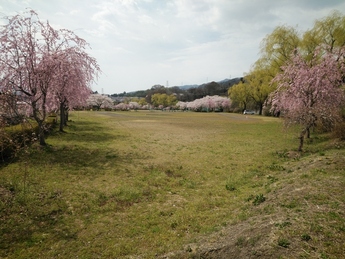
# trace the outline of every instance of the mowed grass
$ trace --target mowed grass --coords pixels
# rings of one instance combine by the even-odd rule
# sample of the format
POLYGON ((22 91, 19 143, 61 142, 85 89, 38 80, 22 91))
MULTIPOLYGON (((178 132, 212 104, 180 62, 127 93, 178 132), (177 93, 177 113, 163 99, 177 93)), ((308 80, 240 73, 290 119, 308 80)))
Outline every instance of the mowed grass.
MULTIPOLYGON (((291 155, 288 151, 296 150, 298 141, 296 132, 287 132, 283 130, 280 119, 224 113, 209 113, 140 111, 136 112, 74 112, 65 133, 53 132, 47 140, 48 147, 42 148, 35 145, 25 151, 15 162, 1 167, 0 172, 0 258, 151 258, 177 251, 186 251, 186 257, 197 252, 188 244, 198 243, 203 238, 240 223, 249 222, 255 227, 254 218, 274 215, 275 236, 269 240, 274 246, 273 251, 284 254, 280 249, 290 249, 292 243, 315 242, 311 247, 315 247, 325 235, 337 234, 336 245, 332 243, 318 251, 306 245, 299 248, 297 255, 314 256, 339 255, 343 252, 345 224, 343 217, 344 193, 343 146, 328 146, 327 137, 317 139, 314 143, 306 144, 306 151, 303 157, 291 155), (331 169, 325 173, 322 164, 304 171, 312 163, 307 159, 319 159, 320 155, 331 169), (316 215, 313 209, 329 203, 329 195, 336 195, 330 206, 334 209, 322 207, 324 214, 316 215), (324 182, 336 185, 333 192, 318 192, 324 182), (297 187, 305 190, 302 196, 290 197, 297 187), (304 210, 309 211, 310 215, 303 217, 304 210), (330 221, 333 227, 326 227, 330 221), (312 217, 313 222, 306 223, 312 217), (332 160, 336 153, 337 160, 332 160)), ((247 244, 248 236, 238 236, 235 245, 242 248, 247 244)))

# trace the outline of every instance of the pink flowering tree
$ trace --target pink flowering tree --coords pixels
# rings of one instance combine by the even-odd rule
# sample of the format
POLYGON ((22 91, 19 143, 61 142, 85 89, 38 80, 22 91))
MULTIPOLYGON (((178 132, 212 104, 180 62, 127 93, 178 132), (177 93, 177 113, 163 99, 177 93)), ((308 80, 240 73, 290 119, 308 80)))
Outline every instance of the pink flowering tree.
POLYGON ((43 146, 45 144, 44 133, 45 128, 44 122, 47 116, 47 102, 49 85, 54 68, 49 51, 51 42, 51 37, 56 37, 56 34, 49 24, 45 24, 38 20, 37 14, 32 11, 26 17, 18 15, 8 18, 8 24, 2 27, 0 34, 0 61, 1 85, 5 91, 21 92, 23 96, 23 100, 30 104, 31 112, 38 124, 39 130, 40 142, 43 146))
MULTIPOLYGON (((46 119, 49 113, 57 109, 56 100, 57 92, 56 87, 61 87, 60 81, 65 81, 64 76, 58 69, 62 62, 66 62, 66 55, 72 47, 78 54, 78 60, 86 60, 85 48, 88 44, 72 32, 67 30, 56 30, 50 26, 48 22, 45 23, 39 20, 37 13, 32 10, 20 15, 16 15, 12 17, 7 17, 8 24, 2 26, 0 33, 0 84, 4 91, 21 92, 22 100, 28 103, 31 109, 32 116, 36 120, 39 130, 39 140, 41 145, 46 145, 44 133, 46 128, 46 119)), ((78 67, 74 72, 81 72, 83 68, 79 64, 69 63, 78 67)), ((83 78, 83 83, 87 83, 90 78, 83 78)), ((68 83, 68 87, 73 87, 74 85, 68 83)))
POLYGON ((110 109, 114 108, 114 104, 112 99, 107 95, 97 94, 92 94, 88 97, 87 102, 87 103, 90 107, 91 106, 98 110, 102 109, 110 109))
POLYGON ((91 91, 91 84, 99 71, 99 68, 95 59, 86 54, 82 49, 73 47, 74 48, 66 48, 63 52, 58 54, 57 60, 57 65, 54 76, 54 84, 53 93, 55 96, 60 113, 60 131, 63 131, 63 127, 67 125, 68 117, 68 112, 69 110, 79 106, 85 106, 87 99, 90 95, 91 91))
POLYGON ((214 108, 214 109, 223 110, 221 111, 228 110, 230 107, 230 103, 231 105, 230 99, 226 97, 219 96, 215 95, 217 96, 213 96, 214 108))
POLYGON ((176 107, 181 110, 183 110, 187 109, 187 102, 178 101, 176 104, 176 107))
POLYGON ((138 102, 129 102, 128 107, 129 105, 129 108, 133 110, 137 110, 140 109, 140 104, 139 106, 138 102))
POLYGON ((318 52, 314 52, 314 58, 309 61, 304 60, 297 52, 287 66, 283 67, 283 72, 277 75, 274 79, 278 86, 272 97, 272 106, 271 111, 275 113, 280 112, 284 114, 286 125, 297 124, 301 126, 299 137, 299 146, 298 150, 302 151, 305 135, 309 136, 311 127, 320 126, 330 129, 341 120, 341 108, 344 104, 344 91, 341 87, 343 84, 343 76, 345 73, 344 61, 340 61, 339 57, 331 53, 327 53, 322 55, 318 52))
POLYGON ((124 111, 129 109, 129 105, 124 103, 120 103, 114 106, 115 110, 119 110, 124 111))
POLYGON ((175 105, 183 110, 187 109, 195 111, 210 111, 221 110, 225 110, 229 109, 231 102, 229 98, 215 95, 216 96, 208 96, 198 99, 195 100, 191 102, 179 102, 175 105))

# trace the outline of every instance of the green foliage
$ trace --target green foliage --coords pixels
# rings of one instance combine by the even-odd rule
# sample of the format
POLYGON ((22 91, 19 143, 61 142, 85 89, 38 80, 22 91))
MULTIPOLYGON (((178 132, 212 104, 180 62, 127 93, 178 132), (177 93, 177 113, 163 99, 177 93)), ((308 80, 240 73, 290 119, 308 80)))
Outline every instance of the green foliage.
POLYGON ((279 238, 278 241, 278 245, 282 247, 287 248, 290 246, 291 242, 288 240, 284 238, 279 238))
POLYGON ((236 246, 243 247, 246 241, 245 237, 242 236, 238 238, 235 244, 236 246))
POLYGON ((264 202, 266 199, 263 194, 259 194, 255 196, 254 195, 253 203, 252 201, 253 205, 257 205, 256 206, 264 202))
POLYGON ((268 168, 272 171, 284 171, 285 169, 282 165, 276 164, 271 164, 273 165, 269 165, 268 168))
POLYGON ((331 14, 323 18, 316 20, 314 26, 310 32, 314 35, 315 41, 319 43, 318 45, 325 44, 323 45, 329 48, 327 51, 333 51, 334 47, 343 47, 345 44, 345 16, 339 11, 333 11, 331 14))
POLYGON ((228 94, 233 103, 235 104, 243 110, 247 109, 248 105, 249 107, 251 103, 250 89, 248 84, 243 82, 244 81, 240 81, 239 83, 233 86, 228 90, 228 94))
POLYGON ((255 64, 248 75, 245 78, 245 84, 248 84, 247 89, 249 89, 248 94, 255 104, 256 107, 259 108, 259 114, 262 115, 263 108, 267 103, 269 95, 275 90, 275 84, 271 84, 272 76, 269 70, 269 66, 263 59, 259 59, 255 64))
POLYGON ((305 233, 301 235, 301 240, 304 241, 310 241, 311 240, 311 236, 308 234, 305 233))
POLYGON ((176 96, 174 94, 168 95, 164 93, 165 94, 158 93, 151 95, 151 102, 155 107, 159 107, 157 106, 161 105, 164 107, 172 106, 176 104, 177 102, 176 96))
MULTIPOLYGON (((0 141, 0 156, 2 161, 4 161, 15 156, 18 151, 22 148, 37 140, 38 132, 39 130, 36 122, 30 121, 32 122, 28 122, 12 126, 5 127, 0 129, 0 134, 2 137, 0 141)), ((53 116, 49 116, 46 122, 46 133, 53 128, 56 123, 56 116, 51 115, 53 116)))
POLYGON ((284 222, 276 224, 276 226, 282 229, 286 227, 290 226, 293 224, 289 221, 284 221, 284 222))
POLYGON ((300 40, 299 35, 296 28, 289 26, 277 26, 272 33, 266 36, 263 40, 261 44, 262 45, 261 50, 262 56, 268 63, 270 70, 266 72, 273 77, 281 71, 281 67, 286 64, 287 61, 290 60, 291 55, 296 48, 300 46, 300 40))
POLYGON ((237 188, 232 185, 226 184, 226 189, 229 191, 235 191, 236 189, 237 188))

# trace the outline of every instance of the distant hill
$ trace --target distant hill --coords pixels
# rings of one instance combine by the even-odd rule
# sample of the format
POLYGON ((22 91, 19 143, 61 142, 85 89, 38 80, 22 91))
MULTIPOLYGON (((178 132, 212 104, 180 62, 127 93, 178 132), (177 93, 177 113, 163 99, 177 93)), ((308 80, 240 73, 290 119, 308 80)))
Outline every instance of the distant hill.
MULTIPOLYGON (((216 82, 215 83, 219 84, 221 88, 225 89, 225 88, 227 89, 232 86, 239 83, 240 82, 242 78, 238 77, 239 78, 225 79, 224 79, 220 81, 216 82)), ((199 85, 193 84, 195 85, 188 85, 178 86, 179 88, 183 90, 187 90, 191 88, 205 87, 203 86, 210 84, 215 82, 209 82, 207 83, 206 83, 199 85)))
POLYGON ((226 96, 228 95, 228 89, 234 85, 239 83, 244 78, 237 77, 239 78, 226 79, 216 82, 213 81, 199 85, 196 84, 179 86, 165 87, 162 85, 155 85, 150 88, 152 89, 142 90, 138 91, 119 94, 112 94, 111 97, 145 97, 149 101, 152 95, 156 93, 164 93, 169 95, 174 93, 179 101, 192 101, 196 99, 201 98, 208 95, 211 96, 215 95, 226 96))
POLYGON ((238 78, 226 79, 222 80, 216 83, 220 84, 223 88, 227 88, 227 89, 232 86, 239 83, 239 82, 244 79, 241 77, 236 77, 238 78))
POLYGON ((179 88, 183 90, 187 90, 191 88, 195 88, 199 86, 200 85, 195 84, 193 85, 188 85, 178 86, 179 88))

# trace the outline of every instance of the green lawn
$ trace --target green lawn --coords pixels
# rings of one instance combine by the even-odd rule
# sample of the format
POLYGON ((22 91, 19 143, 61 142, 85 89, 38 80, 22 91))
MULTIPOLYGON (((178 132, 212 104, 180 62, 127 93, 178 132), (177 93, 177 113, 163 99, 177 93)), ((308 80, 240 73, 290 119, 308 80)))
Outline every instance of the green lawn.
POLYGON ((15 162, 0 167, 0 258, 152 258, 170 254, 171 258, 197 258, 205 247, 205 241, 219 243, 229 228, 238 229, 232 234, 234 247, 241 253, 259 254, 262 242, 267 245, 264 254, 290 258, 288 254, 304 258, 339 258, 345 254, 345 217, 344 212, 345 194, 344 143, 333 142, 323 135, 306 144, 305 151, 301 156, 296 152, 298 141, 296 132, 285 132, 279 119, 275 118, 224 113, 165 112, 159 111, 128 112, 74 112, 65 133, 53 132, 47 139, 48 147, 44 148, 34 145, 25 151, 15 162), (261 233, 255 226, 262 227, 261 233))

